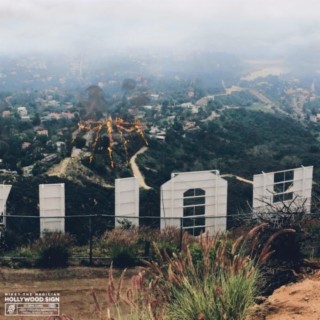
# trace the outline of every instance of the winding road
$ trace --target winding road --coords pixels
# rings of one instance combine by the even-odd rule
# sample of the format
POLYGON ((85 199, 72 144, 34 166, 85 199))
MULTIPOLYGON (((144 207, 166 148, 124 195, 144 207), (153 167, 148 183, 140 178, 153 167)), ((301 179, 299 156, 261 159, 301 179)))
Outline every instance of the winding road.
POLYGON ((135 161, 137 156, 140 154, 144 153, 148 148, 145 146, 139 150, 139 151, 134 154, 130 160, 130 164, 133 172, 134 177, 136 177, 137 178, 139 182, 139 186, 145 189, 151 189, 151 187, 146 184, 143 176, 138 166, 135 161))

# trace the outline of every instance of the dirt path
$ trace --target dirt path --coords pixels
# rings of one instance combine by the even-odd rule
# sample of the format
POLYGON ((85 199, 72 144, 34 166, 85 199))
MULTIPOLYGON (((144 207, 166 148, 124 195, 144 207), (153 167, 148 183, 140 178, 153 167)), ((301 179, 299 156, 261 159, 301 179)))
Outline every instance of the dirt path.
MULTIPOLYGON (((102 314, 106 315, 107 308, 111 307, 108 303, 107 295, 108 277, 108 269, 102 268, 95 268, 77 267, 58 270, 31 270, 27 269, 17 270, 6 270, 0 269, 1 284, 0 289, 0 320, 16 319, 17 320, 48 320, 48 317, 31 317, 25 316, 21 318, 13 316, 4 316, 4 299, 5 293, 29 293, 42 292, 46 293, 51 292, 56 292, 60 294, 60 315, 64 314, 70 317, 74 320, 90 320, 99 319, 98 315, 92 294, 92 289, 96 293, 96 297, 102 310, 102 314)), ((122 287, 127 288, 131 282, 131 276, 138 274, 138 269, 132 269, 127 271, 122 287)), ((117 284, 122 270, 114 270, 115 286, 117 284)))
POLYGON ((144 146, 137 152, 134 155, 130 160, 130 164, 133 172, 134 177, 136 177, 137 178, 139 182, 139 186, 145 189, 151 189, 151 187, 146 184, 144 178, 139 169, 135 161, 137 156, 140 154, 144 153, 148 148, 145 146, 144 146))
POLYGON ((233 177, 238 180, 248 184, 253 184, 253 181, 247 179, 231 174, 224 174, 220 176, 221 178, 228 177, 233 177))
POLYGON ((47 174, 50 176, 62 176, 66 174, 66 171, 69 163, 71 159, 70 157, 66 157, 68 158, 64 158, 59 164, 53 166, 48 170, 47 174))
POLYGON ((260 92, 258 90, 254 89, 249 89, 248 91, 253 95, 255 96, 261 101, 270 109, 274 108, 278 112, 283 114, 287 114, 285 112, 276 105, 268 98, 260 92))

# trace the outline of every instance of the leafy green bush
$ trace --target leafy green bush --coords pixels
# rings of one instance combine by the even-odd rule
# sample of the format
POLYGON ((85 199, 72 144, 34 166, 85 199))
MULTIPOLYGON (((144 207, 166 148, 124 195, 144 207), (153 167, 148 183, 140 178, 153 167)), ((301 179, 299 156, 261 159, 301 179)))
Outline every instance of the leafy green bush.
POLYGON ((74 242, 74 238, 70 235, 57 232, 48 233, 43 234, 43 237, 38 239, 33 245, 34 250, 37 252, 38 257, 36 262, 36 266, 43 268, 53 268, 64 267, 68 266, 69 259, 71 254, 70 247, 74 242))

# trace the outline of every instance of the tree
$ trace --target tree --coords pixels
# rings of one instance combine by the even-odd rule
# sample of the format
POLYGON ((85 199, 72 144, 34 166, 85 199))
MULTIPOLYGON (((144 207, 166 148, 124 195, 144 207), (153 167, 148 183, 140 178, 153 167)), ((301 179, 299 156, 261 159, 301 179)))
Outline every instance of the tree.
POLYGON ((74 144, 76 148, 81 149, 84 147, 85 147, 86 143, 86 139, 82 137, 76 137, 74 141, 74 144))
POLYGON ((122 89, 125 93, 129 93, 127 92, 134 90, 136 86, 136 81, 134 79, 128 78, 126 79, 124 79, 122 83, 122 89))
POLYGON ((35 126, 37 126, 41 124, 41 121, 39 113, 36 113, 32 121, 32 124, 35 126))
POLYGON ((9 149, 9 147, 8 143, 4 141, 0 141, 0 158, 1 160, 8 151, 9 149))
POLYGON ((39 141, 42 146, 44 146, 46 143, 48 139, 48 136, 44 134, 39 134, 41 135, 37 135, 36 140, 39 141))

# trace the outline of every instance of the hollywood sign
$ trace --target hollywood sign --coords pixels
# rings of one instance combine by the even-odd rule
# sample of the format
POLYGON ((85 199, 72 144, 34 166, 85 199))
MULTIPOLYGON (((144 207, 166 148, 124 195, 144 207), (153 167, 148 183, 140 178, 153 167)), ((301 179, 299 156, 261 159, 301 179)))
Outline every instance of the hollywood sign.
MULTIPOLYGON (((171 179, 161 186, 160 213, 161 221, 160 225, 161 229, 170 226, 186 229, 192 235, 197 235, 204 231, 212 233, 226 230, 227 214, 227 191, 228 185, 227 180, 223 179, 217 170, 201 171, 172 173, 171 179)), ((306 212, 310 212, 312 186, 313 166, 275 172, 258 174, 253 176, 253 213, 265 210, 271 205, 276 206, 291 202, 295 199, 294 206, 303 204, 306 212)), ((41 235, 45 230, 65 232, 65 195, 64 184, 41 184, 39 188, 40 208, 40 229, 41 235)), ((134 225, 139 225, 139 184, 137 178, 115 179, 115 226, 123 219, 129 220, 134 225)), ((1 213, 5 214, 5 206, 11 187, 10 185, 2 185, 0 196, 1 213)), ((4 225, 5 220, 1 220, 4 225)))
MULTIPOLYGON (((46 231, 56 231, 65 232, 65 223, 64 219, 65 215, 65 186, 62 182, 62 184, 39 184, 39 197, 40 201, 39 205, 40 211, 40 233, 42 234, 46 231)), ((2 216, 2 225, 6 225, 5 217, 6 211, 6 204, 12 185, 0 185, 0 206, 0 213, 2 216)))

